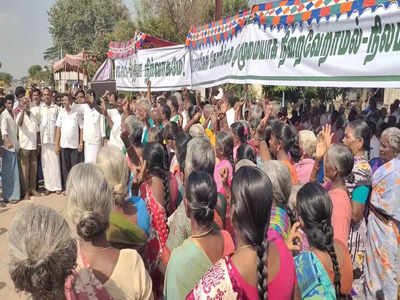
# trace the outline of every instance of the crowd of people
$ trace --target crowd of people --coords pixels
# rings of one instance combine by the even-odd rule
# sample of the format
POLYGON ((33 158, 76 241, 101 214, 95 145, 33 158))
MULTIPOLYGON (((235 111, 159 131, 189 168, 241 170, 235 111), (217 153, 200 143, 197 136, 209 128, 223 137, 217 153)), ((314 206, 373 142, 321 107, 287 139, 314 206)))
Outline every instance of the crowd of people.
POLYGON ((51 208, 30 204, 19 210, 9 229, 10 275, 17 289, 31 294, 34 299, 338 299, 398 299, 400 292, 400 160, 400 101, 395 101, 387 113, 386 108, 378 109, 375 99, 371 98, 365 111, 356 106, 347 109, 303 104, 288 112, 267 99, 254 102, 242 100, 223 90, 202 101, 188 90, 178 93, 151 93, 150 84, 147 93, 132 98, 107 92, 99 98, 90 90, 57 96, 49 89, 25 91, 21 86, 5 98, 5 108, 1 116, 3 205, 38 195, 38 178, 43 175, 45 193, 66 193, 68 222, 51 208))

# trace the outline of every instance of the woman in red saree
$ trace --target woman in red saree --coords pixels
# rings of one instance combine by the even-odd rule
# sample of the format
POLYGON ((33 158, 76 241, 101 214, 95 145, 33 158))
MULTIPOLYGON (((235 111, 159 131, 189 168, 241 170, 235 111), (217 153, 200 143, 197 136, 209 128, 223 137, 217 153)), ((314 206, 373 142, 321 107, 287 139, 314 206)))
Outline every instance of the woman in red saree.
POLYGON ((169 256, 169 251, 166 246, 166 242, 168 237, 167 218, 173 213, 176 208, 178 193, 178 185, 176 179, 169 171, 167 154, 161 144, 152 142, 146 145, 143 152, 144 168, 142 172, 144 180, 140 187, 140 191, 141 197, 145 200, 147 208, 151 217, 151 223, 150 236, 144 254, 144 259, 147 264, 150 275, 153 281, 153 291, 155 299, 159 299, 163 296, 164 272, 169 256))

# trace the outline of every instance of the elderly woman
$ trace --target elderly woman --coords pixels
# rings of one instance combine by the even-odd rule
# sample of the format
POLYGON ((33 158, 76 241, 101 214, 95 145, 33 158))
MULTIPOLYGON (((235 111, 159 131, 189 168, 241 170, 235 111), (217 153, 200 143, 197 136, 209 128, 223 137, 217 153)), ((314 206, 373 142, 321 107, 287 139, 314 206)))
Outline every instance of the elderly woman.
POLYGON ((366 122, 361 120, 356 120, 349 123, 345 129, 345 136, 342 142, 352 150, 354 157, 354 164, 352 172, 346 179, 346 185, 351 199, 352 213, 352 219, 349 238, 349 245, 350 253, 352 257, 354 278, 353 285, 353 299, 364 299, 364 268, 366 231, 365 212, 371 189, 371 184, 372 170, 367 159, 365 154, 370 148, 370 129, 366 122))
POLYGON ((67 212, 69 217, 78 237, 79 249, 78 265, 90 268, 99 282, 105 289, 110 296, 115 299, 152 299, 152 285, 151 280, 146 270, 142 259, 136 251, 131 249, 119 250, 112 247, 107 240, 106 236, 106 232, 109 225, 110 213, 113 207, 112 192, 101 170, 97 167, 91 164, 78 164, 71 171, 67 183, 67 195, 68 199, 67 212))
POLYGON ((294 165, 297 176, 298 182, 301 184, 309 183, 314 164, 314 160, 313 158, 315 154, 317 140, 315 135, 312 131, 308 130, 301 130, 299 133, 299 143, 301 154, 301 160, 294 165))
POLYGON ((365 271, 366 277, 366 299, 397 299, 399 291, 399 286, 398 279, 400 275, 399 253, 400 249, 399 237, 400 217, 400 207, 399 203, 400 195, 400 129, 392 127, 387 129, 382 133, 380 141, 381 142, 380 155, 385 164, 378 169, 373 175, 372 180, 372 193, 370 199, 370 211, 367 224, 366 263, 365 271))
POLYGON ((18 211, 11 224, 9 234, 9 259, 10 263, 9 268, 10 275, 17 289, 31 294, 34 299, 65 299, 64 290, 65 281, 72 272, 76 265, 77 247, 75 242, 71 236, 69 227, 63 217, 51 208, 37 205, 27 205, 18 211))
MULTIPOLYGON (((192 138, 188 144, 184 172, 184 184, 189 176, 193 171, 204 171, 212 175, 213 175, 215 163, 215 152, 208 139, 204 137, 192 138)), ((182 202, 172 216, 168 220, 170 232, 167 242, 167 246, 171 251, 182 244, 186 238, 188 238, 191 234, 191 227, 190 220, 186 215, 184 203, 182 202)), ((217 204, 215 208, 214 221, 221 229, 226 229, 226 223, 227 201, 221 194, 218 194, 217 204)))
POLYGON ((151 119, 149 119, 150 109, 151 109, 150 105, 148 101, 144 99, 142 99, 137 101, 135 106, 136 112, 136 116, 138 120, 145 124, 144 129, 143 127, 142 143, 145 144, 148 142, 148 132, 151 127, 153 127, 153 123, 151 119))
POLYGON ((285 270, 285 281, 280 283, 281 299, 289 299, 286 295, 292 295, 293 289, 296 279, 296 273, 294 261, 291 253, 285 243, 285 240, 288 236, 290 225, 290 219, 289 217, 290 211, 288 207, 288 202, 292 187, 292 180, 290 172, 287 166, 282 161, 272 160, 263 163, 259 168, 270 178, 272 185, 272 197, 273 201, 271 211, 270 222, 268 232, 268 240, 275 243, 278 247, 279 256, 284 264, 280 266, 285 270))
POLYGON ((128 167, 124 156, 120 149, 115 146, 107 145, 99 151, 96 162, 98 167, 102 170, 112 192, 113 197, 114 207, 110 215, 110 225, 107 231, 107 239, 114 246, 120 248, 140 248, 144 246, 147 240, 147 233, 149 232, 150 218, 144 201, 138 196, 136 202, 126 201, 127 195, 127 185, 129 177, 128 167))

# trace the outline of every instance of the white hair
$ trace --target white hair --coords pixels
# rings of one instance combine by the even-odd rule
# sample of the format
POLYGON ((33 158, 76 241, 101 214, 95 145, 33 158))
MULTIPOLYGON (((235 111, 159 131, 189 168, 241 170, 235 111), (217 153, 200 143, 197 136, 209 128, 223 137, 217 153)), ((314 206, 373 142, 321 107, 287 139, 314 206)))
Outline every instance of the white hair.
POLYGON ((9 271, 14 284, 17 289, 32 294, 34 299, 63 299, 65 280, 72 272, 76 265, 77 247, 75 240, 72 238, 70 230, 67 223, 64 218, 51 208, 39 205, 29 204, 19 210, 11 222, 8 239, 9 243, 9 271))
POLYGON ((127 194, 127 184, 129 176, 129 172, 127 162, 125 157, 121 150, 117 147, 112 145, 107 145, 102 147, 97 156, 96 165, 102 170, 106 180, 111 190, 113 195, 113 199, 115 204, 122 205, 124 201, 127 194))
POLYGON ((280 161, 276 160, 272 160, 265 162, 260 165, 260 169, 266 174, 267 174, 271 181, 273 190, 273 198, 277 206, 284 208, 286 208, 291 191, 292 187, 292 182, 291 175, 289 169, 285 164, 280 161))
POLYGON ((185 163, 185 169, 184 174, 187 179, 192 172, 201 170, 213 175, 213 171, 215 166, 215 152, 207 137, 196 137, 189 141, 187 147, 187 151, 185 163))
POLYGON ((113 206, 112 193, 102 171, 96 165, 85 163, 81 163, 74 166, 70 171, 67 182, 66 189, 68 199, 67 212, 72 224, 75 228, 77 235, 84 240, 90 240, 95 237, 106 231, 108 227, 110 213, 113 206))
POLYGON ((314 156, 316 149, 317 138, 313 132, 309 130, 302 130, 300 131, 299 132, 299 142, 301 147, 303 151, 307 156, 309 158, 315 157, 314 156))
POLYGON ((144 108, 147 114, 149 114, 151 110, 151 106, 148 100, 141 98, 143 99, 139 99, 136 103, 137 106, 140 106, 144 108))
POLYGON ((205 131, 202 125, 200 124, 195 124, 191 126, 189 130, 189 133, 191 137, 201 137, 205 136, 205 131))
POLYGON ((388 138, 389 144, 392 149, 396 157, 400 155, 400 129, 399 129, 395 127, 392 127, 385 129, 382 134, 382 136, 387 136, 388 138))

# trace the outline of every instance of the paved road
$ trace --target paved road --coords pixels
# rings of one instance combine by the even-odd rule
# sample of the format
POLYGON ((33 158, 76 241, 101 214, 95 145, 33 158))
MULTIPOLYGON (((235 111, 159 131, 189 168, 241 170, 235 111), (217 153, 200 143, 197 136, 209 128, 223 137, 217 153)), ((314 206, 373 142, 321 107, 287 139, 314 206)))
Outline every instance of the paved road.
POLYGON ((49 206, 55 209, 56 211, 65 216, 66 202, 66 198, 63 196, 59 196, 55 194, 43 197, 33 197, 28 201, 22 201, 14 205, 9 205, 5 208, 0 208, 0 299, 8 299, 12 300, 17 299, 30 299, 25 295, 17 293, 8 272, 8 231, 10 222, 18 209, 29 203, 34 203, 49 206))

